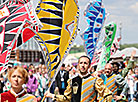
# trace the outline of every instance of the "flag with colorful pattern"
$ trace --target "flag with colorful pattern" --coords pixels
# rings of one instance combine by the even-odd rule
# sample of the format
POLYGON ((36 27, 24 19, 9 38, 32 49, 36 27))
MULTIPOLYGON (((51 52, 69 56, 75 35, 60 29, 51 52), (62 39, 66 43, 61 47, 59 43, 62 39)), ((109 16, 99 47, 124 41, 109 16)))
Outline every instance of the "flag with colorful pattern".
MULTIPOLYGON (((90 64, 94 65, 97 65, 99 62, 102 50, 103 42, 102 44, 103 41, 102 40, 98 42, 93 56, 92 63, 90 64)), ((114 55, 119 48, 120 48, 119 43, 121 39, 121 36, 117 37, 116 39, 116 36, 111 47, 111 55, 114 55)))
POLYGON ((111 47, 113 43, 115 37, 116 31, 116 24, 114 23, 110 23, 106 25, 105 28, 105 37, 103 45, 101 54, 99 62, 97 67, 97 71, 100 70, 104 69, 105 65, 106 65, 107 61, 109 61, 111 53, 111 47))
POLYGON ((7 52, 13 50, 27 41, 35 35, 36 31, 38 31, 38 30, 41 25, 37 16, 34 11, 32 1, 20 0, 9 0, 4 2, 0 5, 1 7, 0 12, 0 34, 0 59, 6 59, 2 61, 0 61, 0 67, 1 67, 0 71, 1 71, 3 67, 5 69, 6 65, 5 62, 6 60, 6 63, 9 59, 10 58, 5 56, 9 56, 10 52, 7 52), (10 47, 11 50, 7 49, 10 47), (11 47, 12 45, 12 49, 11 47))
POLYGON ((91 59, 92 60, 95 49, 100 35, 101 30, 105 20, 106 13, 105 9, 102 4, 102 0, 96 0, 92 2, 90 2, 85 11, 84 15, 87 19, 87 22, 89 26, 87 29, 81 36, 84 41, 84 43, 85 49, 87 54, 91 59))
POLYGON ((114 55, 119 48, 120 48, 119 43, 121 40, 121 36, 116 38, 115 38, 111 47, 111 55, 114 55))
POLYGON ((15 43, 15 39, 7 46, 7 50, 5 51, 3 51, 5 52, 0 55, 0 62, 3 64, 0 64, 0 73, 2 73, 7 69, 6 65, 7 67, 8 63, 12 49, 15 43))
POLYGON ((56 73, 57 73, 60 66, 68 52, 76 36, 77 32, 78 16, 79 16, 78 9, 77 1, 73 0, 41 0, 38 5, 36 11, 39 19, 43 25, 43 26, 39 32, 40 33, 36 34, 35 38, 39 45, 42 50, 43 55, 48 71, 48 75, 50 79, 49 86, 56 73))
POLYGON ((98 40, 100 41, 98 42, 96 47, 95 50, 91 64, 93 65, 91 66, 97 65, 99 61, 101 54, 102 50, 103 42, 102 40, 98 40))

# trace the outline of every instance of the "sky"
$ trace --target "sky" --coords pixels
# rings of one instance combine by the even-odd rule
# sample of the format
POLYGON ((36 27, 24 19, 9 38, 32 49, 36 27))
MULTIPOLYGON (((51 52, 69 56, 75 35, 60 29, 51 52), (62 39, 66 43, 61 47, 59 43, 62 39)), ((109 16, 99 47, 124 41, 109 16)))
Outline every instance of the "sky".
MULTIPOLYGON (((117 25, 117 29, 116 36, 119 36, 120 32, 121 32, 122 37, 121 44, 129 44, 138 43, 138 0, 103 0, 103 4, 107 11, 108 16, 106 18, 104 25, 105 25, 111 22, 115 22, 117 25), (119 29, 121 26, 122 30, 120 31, 119 29), (120 27, 120 23, 122 24, 120 27)), ((79 23, 79 27, 80 31, 79 31, 74 43, 82 45, 83 44, 83 40, 81 40, 80 35, 81 34, 84 32, 87 27, 87 23, 85 17, 84 18, 83 13, 86 7, 89 2, 89 0, 78 0, 79 4, 80 12, 79 23)), ((38 0, 34 0, 34 1, 36 5, 38 0)))

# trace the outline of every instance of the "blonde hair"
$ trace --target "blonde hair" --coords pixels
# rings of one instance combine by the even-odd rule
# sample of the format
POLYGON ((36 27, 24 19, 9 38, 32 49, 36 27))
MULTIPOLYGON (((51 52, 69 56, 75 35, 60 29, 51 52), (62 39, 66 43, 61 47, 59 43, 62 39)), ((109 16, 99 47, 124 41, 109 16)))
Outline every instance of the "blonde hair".
POLYGON ((28 81, 28 73, 24 68, 17 66, 18 67, 11 68, 8 72, 8 80, 10 81, 11 76, 14 71, 17 70, 21 73, 24 79, 24 83, 25 85, 28 81))

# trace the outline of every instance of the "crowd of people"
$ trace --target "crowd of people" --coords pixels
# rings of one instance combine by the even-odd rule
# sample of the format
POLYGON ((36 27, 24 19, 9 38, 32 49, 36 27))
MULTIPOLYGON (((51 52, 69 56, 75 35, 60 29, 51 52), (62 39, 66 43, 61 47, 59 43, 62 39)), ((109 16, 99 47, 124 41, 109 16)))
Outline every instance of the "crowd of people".
POLYGON ((135 51, 133 51, 127 65, 127 67, 121 68, 120 69, 120 64, 117 62, 110 62, 106 63, 104 70, 100 71, 96 71, 96 66, 91 65, 91 61, 89 57, 87 56, 81 56, 78 61, 78 65, 75 66, 62 64, 62 65, 49 91, 48 88, 48 83, 49 81, 47 69, 45 65, 41 64, 40 63, 37 67, 32 64, 28 66, 25 65, 20 67, 19 66, 9 67, 8 67, 7 71, 6 71, 0 75, 0 102, 4 102, 8 100, 8 102, 26 102, 22 100, 27 100, 27 102, 39 102, 46 97, 49 98, 49 102, 55 101, 64 102, 138 102, 138 64, 135 64, 133 58, 135 54, 135 51))

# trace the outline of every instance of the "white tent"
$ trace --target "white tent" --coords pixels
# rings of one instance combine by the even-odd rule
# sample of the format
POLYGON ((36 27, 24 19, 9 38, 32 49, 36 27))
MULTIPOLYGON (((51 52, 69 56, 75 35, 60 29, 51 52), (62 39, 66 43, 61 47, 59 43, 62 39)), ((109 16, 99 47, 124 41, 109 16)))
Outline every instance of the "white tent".
POLYGON ((65 59, 63 63, 66 65, 72 65, 73 63, 77 63, 78 61, 79 60, 75 57, 70 55, 68 55, 65 59))
POLYGON ((111 58, 115 58, 120 57, 124 54, 125 56, 130 57, 131 56, 131 52, 134 50, 136 50, 135 58, 136 57, 138 57, 138 49, 134 47, 129 47, 131 48, 126 48, 120 51, 117 51, 113 56, 112 54, 111 58))

